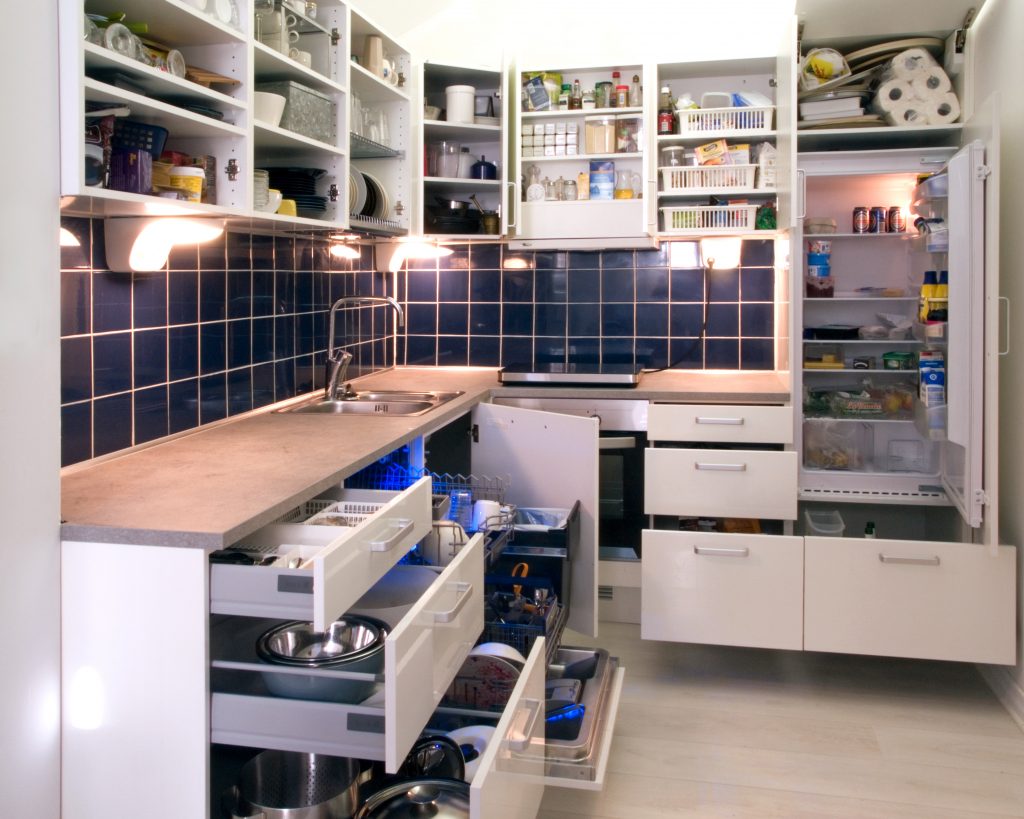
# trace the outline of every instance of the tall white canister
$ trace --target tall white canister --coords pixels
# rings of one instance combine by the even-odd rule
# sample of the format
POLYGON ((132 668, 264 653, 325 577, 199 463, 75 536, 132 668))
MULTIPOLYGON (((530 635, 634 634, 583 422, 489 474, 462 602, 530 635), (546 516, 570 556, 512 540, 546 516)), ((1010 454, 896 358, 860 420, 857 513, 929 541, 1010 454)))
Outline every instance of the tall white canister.
POLYGON ((474 86, 458 85, 446 87, 446 116, 448 122, 455 122, 473 124, 475 107, 475 90, 474 86))

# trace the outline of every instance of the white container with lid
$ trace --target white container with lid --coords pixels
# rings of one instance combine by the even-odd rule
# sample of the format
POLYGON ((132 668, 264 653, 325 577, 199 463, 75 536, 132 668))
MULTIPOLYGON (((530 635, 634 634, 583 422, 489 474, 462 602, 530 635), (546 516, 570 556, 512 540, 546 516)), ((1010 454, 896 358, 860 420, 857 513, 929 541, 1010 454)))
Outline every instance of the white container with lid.
POLYGON ((202 197, 202 190, 205 177, 205 172, 203 168, 187 166, 176 166, 170 170, 170 186, 187 194, 187 200, 193 202, 200 202, 202 197))
POLYGON ((805 534, 807 535, 837 537, 842 537, 845 530, 845 524, 841 515, 837 510, 827 510, 813 511, 806 508, 804 512, 806 525, 805 534))
POLYGON ((475 87, 463 85, 446 86, 446 118, 448 122, 455 122, 469 124, 473 124, 475 115, 475 87))

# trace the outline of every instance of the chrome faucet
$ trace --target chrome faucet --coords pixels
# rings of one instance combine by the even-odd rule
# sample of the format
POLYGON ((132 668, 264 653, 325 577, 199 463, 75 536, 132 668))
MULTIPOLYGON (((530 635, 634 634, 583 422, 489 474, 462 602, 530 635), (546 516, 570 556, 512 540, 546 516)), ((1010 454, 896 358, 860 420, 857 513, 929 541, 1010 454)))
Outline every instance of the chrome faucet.
POLYGON ((394 297, 360 296, 346 296, 338 299, 331 307, 329 318, 327 359, 330 367, 327 385, 325 391, 325 397, 330 400, 336 400, 338 396, 339 384, 344 383, 348 366, 353 357, 352 352, 334 348, 336 312, 344 306, 356 306, 376 304, 388 305, 393 308, 397 316, 397 327, 404 327, 404 310, 394 297))

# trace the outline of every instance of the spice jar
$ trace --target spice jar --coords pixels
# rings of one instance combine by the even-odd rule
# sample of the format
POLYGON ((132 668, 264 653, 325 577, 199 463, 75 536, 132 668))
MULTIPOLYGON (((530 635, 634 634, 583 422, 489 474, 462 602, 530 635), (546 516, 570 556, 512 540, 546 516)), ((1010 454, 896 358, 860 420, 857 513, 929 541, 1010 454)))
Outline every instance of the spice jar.
POLYGON ((621 84, 616 86, 616 107, 625 108, 629 106, 629 86, 621 84))
POLYGON ((572 179, 568 179, 563 182, 563 199, 567 201, 575 201, 578 197, 578 189, 576 180, 572 179))

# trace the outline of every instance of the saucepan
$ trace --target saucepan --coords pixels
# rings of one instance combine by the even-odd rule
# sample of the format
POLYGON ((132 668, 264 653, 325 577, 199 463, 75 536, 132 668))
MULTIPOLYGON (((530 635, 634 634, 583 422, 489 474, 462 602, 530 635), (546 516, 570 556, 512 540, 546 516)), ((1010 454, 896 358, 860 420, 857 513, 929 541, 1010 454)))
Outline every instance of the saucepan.
POLYGON ((233 819, 350 819, 359 807, 359 786, 363 776, 363 768, 358 760, 317 754, 269 750, 260 753, 244 765, 240 773, 238 783, 224 794, 222 805, 233 819))
POLYGON ((459 200, 452 200, 439 196, 435 196, 435 200, 440 208, 449 212, 449 215, 459 215, 457 216, 467 215, 471 203, 459 200))

